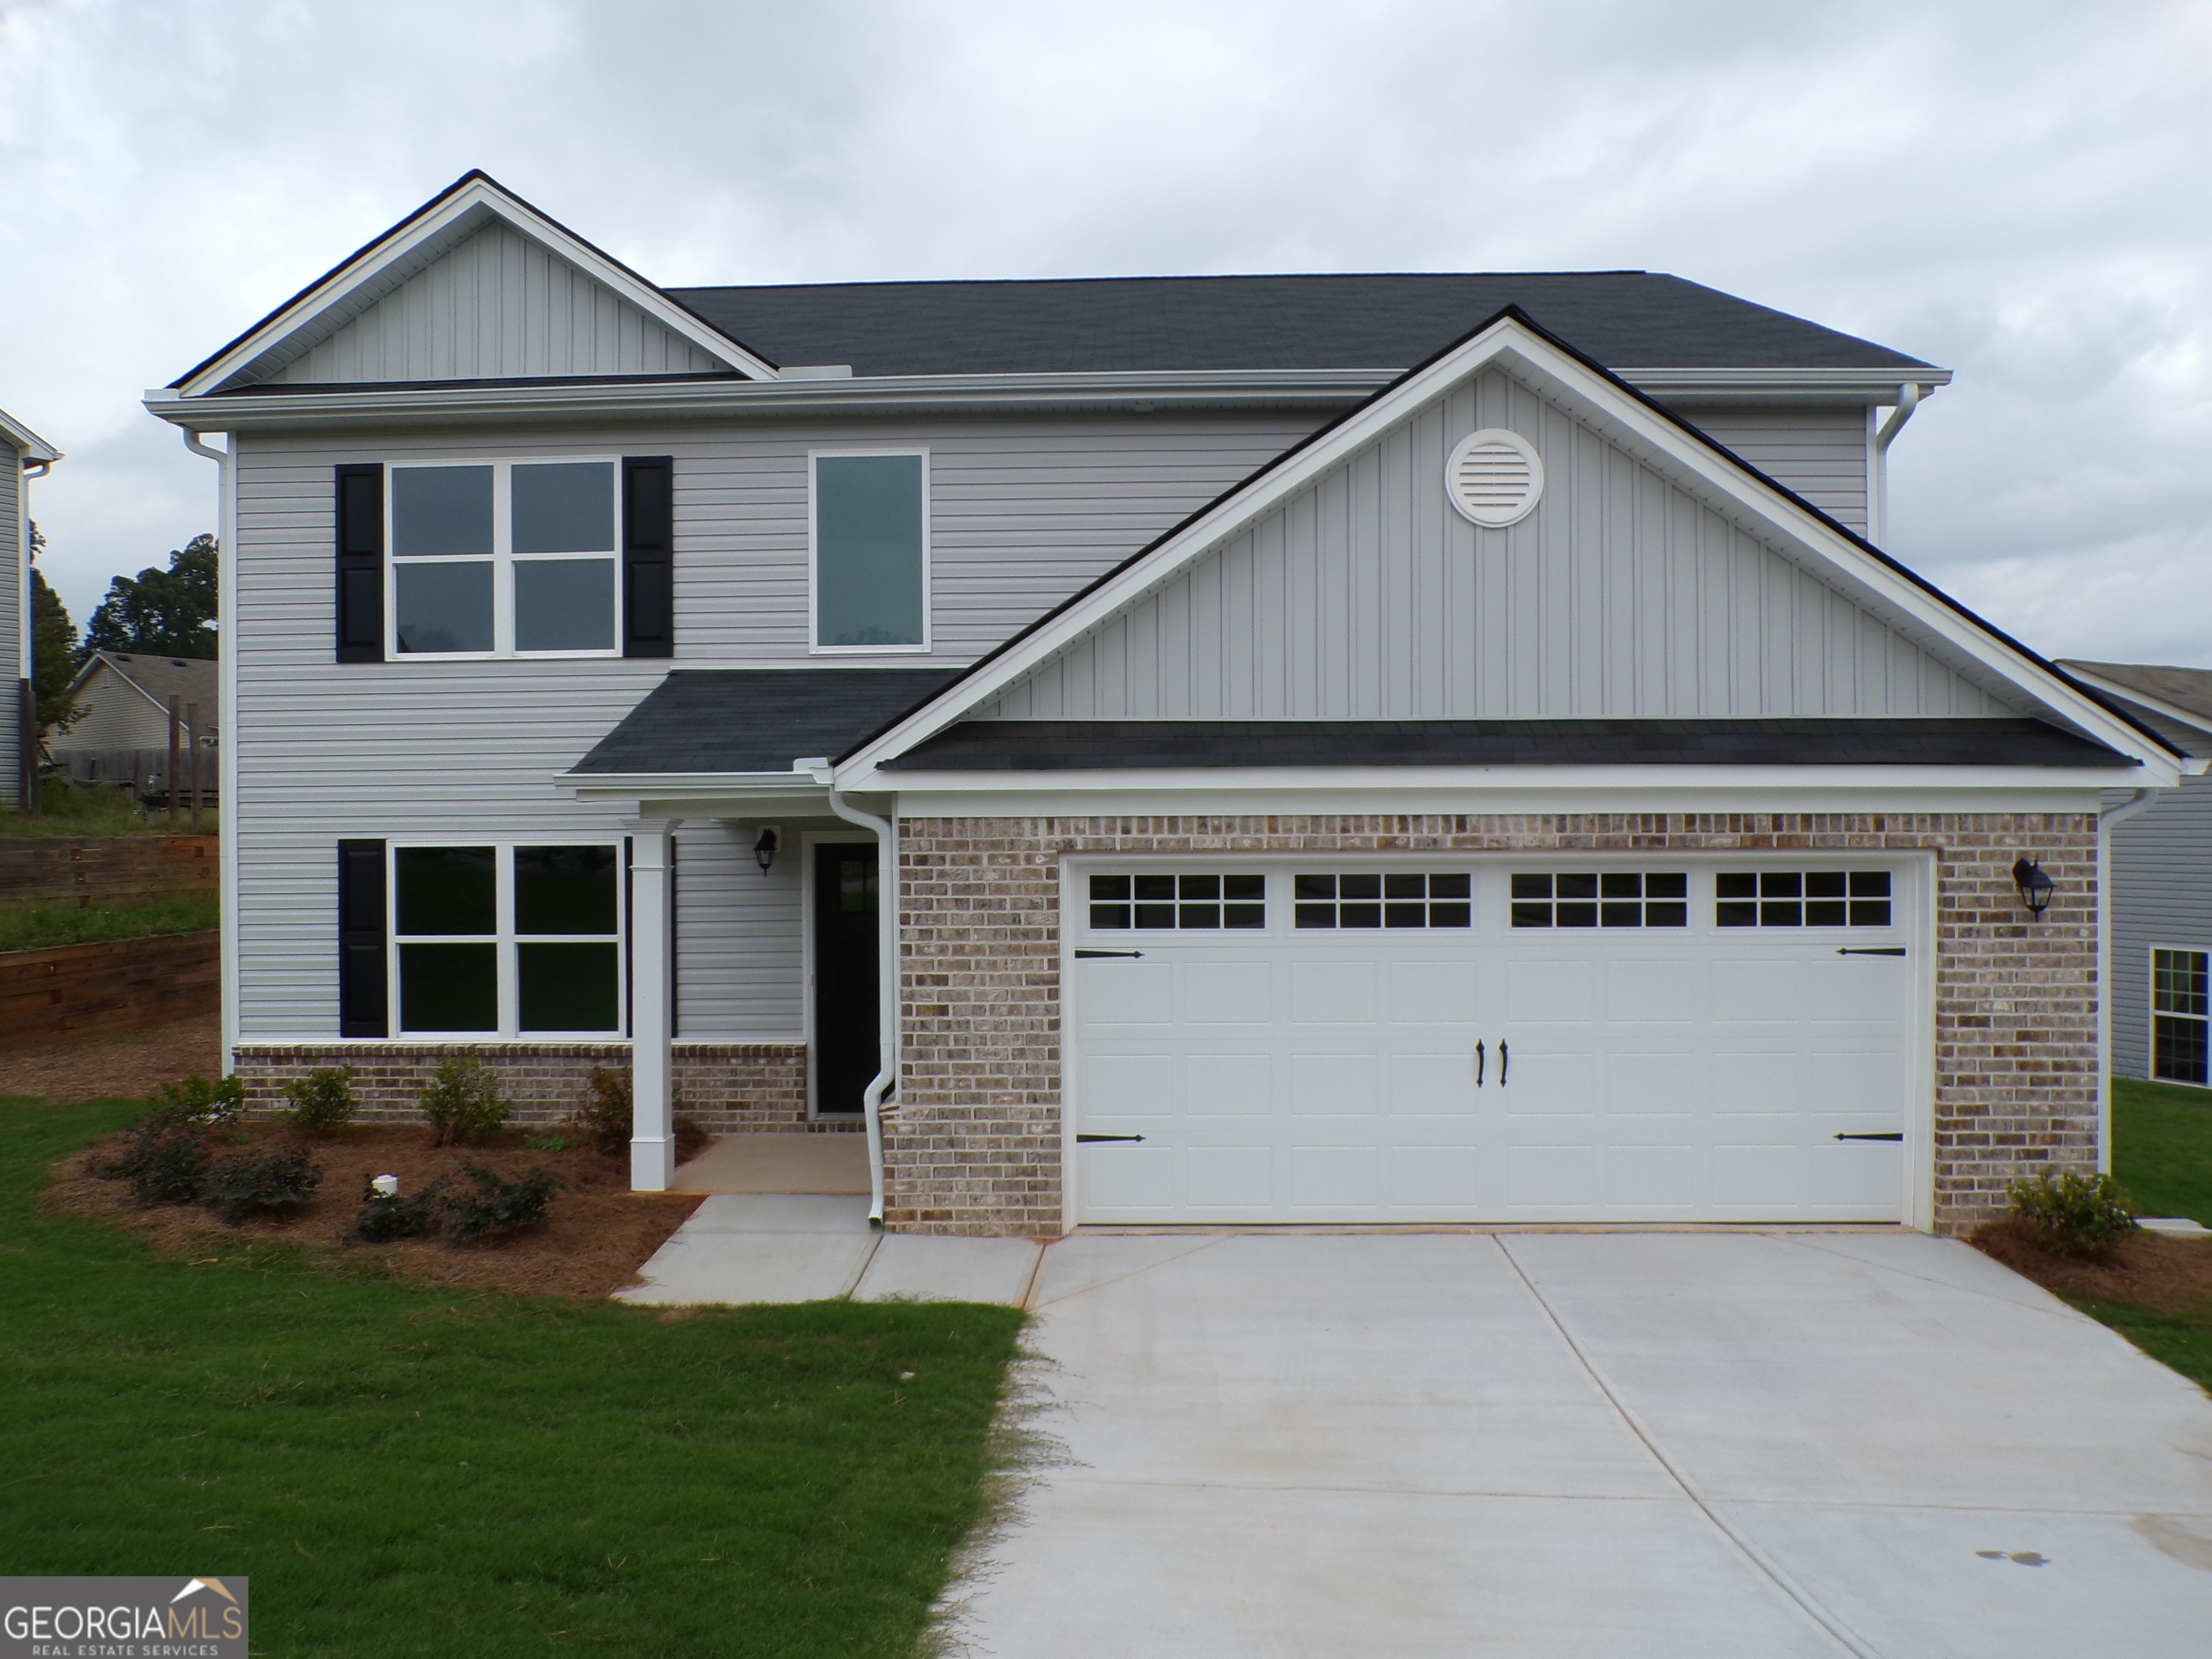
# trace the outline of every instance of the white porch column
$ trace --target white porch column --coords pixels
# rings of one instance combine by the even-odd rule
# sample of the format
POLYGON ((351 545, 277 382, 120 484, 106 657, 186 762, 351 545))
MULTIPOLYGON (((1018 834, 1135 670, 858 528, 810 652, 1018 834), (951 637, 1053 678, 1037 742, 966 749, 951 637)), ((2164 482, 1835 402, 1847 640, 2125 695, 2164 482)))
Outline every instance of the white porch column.
POLYGON ((666 1191, 672 1184, 675 1164, 672 1126, 672 1035, 674 998, 670 869, 674 820, 639 820, 631 824, 630 937, 634 1127, 631 1152, 633 1190, 666 1191))

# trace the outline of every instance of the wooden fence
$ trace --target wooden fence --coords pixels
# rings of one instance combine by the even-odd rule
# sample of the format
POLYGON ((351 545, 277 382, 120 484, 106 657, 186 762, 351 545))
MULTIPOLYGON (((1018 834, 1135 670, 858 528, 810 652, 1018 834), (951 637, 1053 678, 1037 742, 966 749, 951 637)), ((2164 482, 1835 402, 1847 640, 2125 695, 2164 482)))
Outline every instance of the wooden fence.
POLYGON ((142 835, 79 838, 64 836, 0 836, 0 902, 91 906, 125 905, 216 888, 219 881, 218 838, 212 835, 142 835))
POLYGON ((0 1051, 12 1051, 138 1031, 165 1022, 220 1010, 220 930, 205 931, 0 953, 0 1051))
MULTIPOLYGON (((128 789, 141 804, 166 811, 168 795, 167 775, 169 755, 165 749, 64 750, 52 755, 52 771, 81 786, 106 785, 128 789)), ((219 805, 220 745, 204 742, 198 751, 198 779, 202 805, 209 809, 219 805)), ((180 810, 189 810, 192 792, 191 752, 179 754, 178 796, 180 810)))

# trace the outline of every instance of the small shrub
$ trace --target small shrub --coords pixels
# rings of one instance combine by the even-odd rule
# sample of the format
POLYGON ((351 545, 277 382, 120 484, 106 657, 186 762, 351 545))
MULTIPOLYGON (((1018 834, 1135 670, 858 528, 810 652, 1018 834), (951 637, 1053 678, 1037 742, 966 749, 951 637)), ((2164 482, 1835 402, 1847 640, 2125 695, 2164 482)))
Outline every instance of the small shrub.
POLYGON ((128 1181, 134 1200, 140 1207, 193 1202, 200 1197, 204 1181, 211 1164, 210 1134, 205 1130, 152 1121, 135 1130, 125 1141, 121 1153, 101 1166, 99 1173, 128 1181))
POLYGON ((161 1085, 158 1102, 142 1121, 155 1127, 210 1127, 230 1128, 237 1125, 245 1103, 244 1080, 234 1075, 214 1080, 198 1076, 188 1077, 178 1083, 161 1085))
POLYGON ((449 1222, 447 1201, 449 1183, 441 1177, 415 1194, 385 1197, 374 1192, 370 1178, 365 1178, 362 1204, 351 1226, 350 1236, 362 1243, 380 1243, 442 1235, 449 1222))
POLYGON ((470 1143, 488 1138, 501 1127, 513 1109, 500 1096, 496 1079, 472 1051, 441 1064, 431 1085, 420 1097, 422 1111, 436 1131, 435 1144, 470 1143))
POLYGON ((463 1164, 462 1170, 475 1184, 474 1192, 453 1194, 445 1199, 450 1241, 456 1244, 472 1239, 499 1236, 544 1223, 553 1195, 567 1183, 554 1172, 539 1166, 511 1181, 483 1166, 463 1164))
POLYGON ((564 1127, 574 1129, 584 1143, 605 1156, 625 1155, 633 1133, 634 1100, 629 1073, 595 1066, 588 1079, 582 1103, 564 1127))
POLYGON ((2040 1245, 2055 1255, 2094 1260, 2106 1255, 2128 1236, 2138 1231, 2127 1195, 2109 1174, 2087 1177, 2070 1172, 2057 1175, 2047 1170, 2036 1182, 2017 1181, 2008 1188, 2013 1216, 2033 1230, 2040 1245))
POLYGON ((283 1115, 295 1130, 308 1135, 325 1135, 351 1122, 359 1105, 349 1086, 356 1070, 349 1066, 319 1068, 283 1085, 283 1092, 293 1104, 283 1115))
POLYGON ((532 1150, 556 1152, 567 1150, 570 1143, 565 1137, 556 1134, 525 1134, 524 1146, 532 1150))
POLYGON ((314 1198, 323 1175, 305 1148, 284 1152, 232 1157, 208 1168, 200 1183, 199 1200, 224 1221, 235 1223, 302 1205, 314 1198))

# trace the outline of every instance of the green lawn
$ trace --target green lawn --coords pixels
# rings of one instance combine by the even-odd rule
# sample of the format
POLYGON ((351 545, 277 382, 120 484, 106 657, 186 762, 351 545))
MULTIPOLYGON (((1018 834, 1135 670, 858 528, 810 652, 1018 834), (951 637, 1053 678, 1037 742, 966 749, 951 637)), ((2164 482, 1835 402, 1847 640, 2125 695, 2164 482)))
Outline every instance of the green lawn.
POLYGON ((0 951, 214 929, 220 925, 220 902, 216 892, 180 896, 137 905, 85 908, 46 905, 0 904, 0 951))
MULTIPOLYGON (((65 779, 52 776, 42 780, 40 811, 34 814, 0 808, 0 836, 64 836, 192 833, 187 795, 180 800, 180 810, 173 824, 165 811, 149 811, 138 806, 130 789, 112 785, 74 785, 65 779)), ((204 806, 198 833, 217 833, 220 817, 214 808, 204 806)), ((205 786, 211 788, 215 781, 211 766, 205 776, 205 786)))
POLYGON ((2212 1090, 2116 1079, 2113 1085, 2114 1173, 2143 1215, 2189 1218, 2212 1227, 2212 1090))
POLYGON ((302 1254, 263 1246, 195 1263, 155 1257, 119 1229, 34 1212, 32 1200, 49 1163, 133 1113, 120 1102, 61 1109, 0 1099, 0 1557, 13 1574, 192 1572, 250 1576, 257 1650, 293 1656, 499 1656, 569 1651, 626 1656, 895 1656, 912 1652, 955 1547, 984 1511, 992 1419, 1021 1316, 1000 1307, 830 1304, 739 1310, 662 1324, 653 1310, 417 1289, 314 1266, 302 1254))

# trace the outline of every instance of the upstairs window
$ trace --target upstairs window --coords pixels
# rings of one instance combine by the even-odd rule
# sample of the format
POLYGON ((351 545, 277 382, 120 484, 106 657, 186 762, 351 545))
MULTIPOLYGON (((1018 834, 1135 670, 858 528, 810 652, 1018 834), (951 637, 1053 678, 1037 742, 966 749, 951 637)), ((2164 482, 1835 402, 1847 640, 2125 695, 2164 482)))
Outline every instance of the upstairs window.
POLYGON ((922 451, 817 453, 811 457, 812 649, 828 653, 901 653, 928 651, 928 531, 927 456, 922 451))
POLYGON ((390 466, 389 655, 467 657, 613 655, 619 640, 616 463, 611 459, 390 466))

